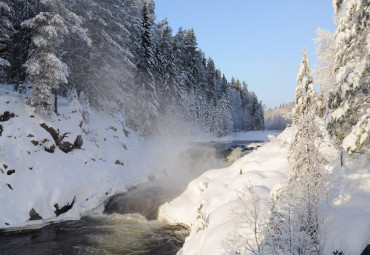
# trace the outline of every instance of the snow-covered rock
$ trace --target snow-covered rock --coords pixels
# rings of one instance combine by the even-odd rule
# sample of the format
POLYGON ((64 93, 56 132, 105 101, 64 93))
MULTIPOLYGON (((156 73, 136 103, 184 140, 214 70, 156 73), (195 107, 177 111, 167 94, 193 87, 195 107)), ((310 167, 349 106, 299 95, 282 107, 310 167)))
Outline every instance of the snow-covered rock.
MULTIPOLYGON (((216 254, 254 254, 244 249, 239 251, 237 243, 241 241, 239 233, 243 233, 243 240, 255 238, 250 229, 243 227, 240 211, 240 195, 244 188, 253 186, 260 198, 261 217, 265 218, 268 214, 269 204, 272 192, 280 187, 285 171, 289 166, 286 156, 287 146, 293 135, 293 128, 287 128, 278 138, 271 137, 272 142, 266 144, 257 150, 236 161, 232 166, 221 169, 209 170, 189 184, 185 192, 172 201, 161 206, 159 212, 159 219, 172 224, 183 224, 189 227, 191 232, 184 245, 178 254, 183 255, 216 254)), ((331 254, 336 251, 351 255, 360 254, 370 241, 370 156, 366 154, 354 157, 344 156, 344 167, 340 166, 339 160, 334 160, 338 152, 328 143, 326 138, 320 149, 324 155, 332 160, 328 170, 333 173, 335 184, 327 205, 323 206, 324 222, 320 229, 324 240, 320 240, 323 250, 323 254, 331 254)))
MULTIPOLYGON (((179 254, 235 254, 236 250, 232 250, 234 239, 240 220, 240 215, 236 212, 239 205, 239 195, 245 185, 253 184, 259 192, 262 206, 266 215, 271 192, 284 176, 284 171, 288 166, 288 162, 286 158, 286 148, 280 147, 275 143, 268 143, 257 150, 241 158, 228 168, 212 170, 208 171, 198 178, 192 181, 188 186, 186 191, 180 196, 174 200, 161 206, 159 212, 159 219, 163 221, 175 224, 184 224, 190 227, 191 233, 179 254)), ((291 131, 288 129, 278 137, 281 139, 289 139, 291 131)))

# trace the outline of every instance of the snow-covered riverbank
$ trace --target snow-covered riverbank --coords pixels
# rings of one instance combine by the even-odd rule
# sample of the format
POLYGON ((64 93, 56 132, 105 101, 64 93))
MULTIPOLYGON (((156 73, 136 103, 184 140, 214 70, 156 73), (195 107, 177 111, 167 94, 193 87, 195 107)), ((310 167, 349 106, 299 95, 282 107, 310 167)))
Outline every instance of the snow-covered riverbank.
MULTIPOLYGON (((11 85, 0 85, 0 113, 1 117, 0 156, 0 228, 14 228, 29 225, 40 226, 47 222, 74 219, 90 214, 95 210, 102 212, 101 204, 110 196, 127 191, 130 187, 153 180, 160 181, 160 185, 172 185, 186 187, 187 182, 200 175, 203 171, 220 166, 221 159, 215 158, 214 148, 203 148, 195 153, 188 149, 193 145, 189 142, 205 142, 215 140, 212 136, 199 137, 186 127, 174 124, 177 128, 163 127, 157 137, 143 139, 126 127, 123 115, 113 116, 95 111, 87 105, 82 105, 74 98, 59 98, 59 116, 53 114, 50 119, 43 119, 36 116, 25 102, 27 94, 20 94, 13 91, 11 85), (169 131, 175 132, 172 136, 169 131)), ((261 140, 267 140, 267 132, 255 131, 253 136, 261 140)), ((223 141, 234 138, 226 136, 223 141)))
MULTIPOLYGON (((284 179, 284 174, 289 165, 286 157, 287 147, 282 145, 288 143, 292 136, 292 129, 288 128, 278 137, 278 141, 269 143, 250 154, 245 156, 237 161, 231 166, 223 169, 210 170, 191 182, 184 193, 171 202, 162 205, 159 211, 159 219, 166 222, 187 225, 191 230, 190 236, 186 240, 183 249, 177 254, 186 255, 211 254, 253 254, 245 249, 245 243, 246 239, 253 240, 254 236, 250 228, 244 225, 242 211, 243 203, 249 203, 239 199, 244 189, 253 186, 259 195, 261 212, 265 219, 268 215, 269 205, 272 191, 280 186, 280 182, 284 179)), ((370 159, 369 155, 361 155, 354 158, 345 158, 345 167, 341 168, 338 164, 331 165, 331 170, 336 178, 332 198, 327 199, 328 204, 322 208, 325 220, 322 226, 322 231, 325 237, 321 240, 324 252, 323 254, 331 254, 336 251, 341 251, 345 254, 360 254, 370 241, 370 159)), ((323 147, 322 150, 327 156, 336 154, 335 150, 329 147, 323 147)))
POLYGON ((77 100, 59 99, 59 116, 54 115, 48 120, 44 120, 34 115, 29 107, 24 102, 26 96, 12 91, 10 86, 0 86, 0 115, 8 111, 13 117, 1 122, 2 128, 0 158, 0 228, 9 228, 32 224, 40 224, 52 220, 72 219, 81 217, 100 205, 105 198, 116 193, 125 191, 127 187, 140 183, 146 182, 154 169, 150 169, 146 163, 136 159, 145 145, 143 140, 125 128, 122 116, 111 116, 96 112, 85 106, 80 105, 77 100), (67 152, 62 151, 48 128, 53 128, 59 137, 59 144, 63 143, 71 148, 79 135, 83 144, 67 152), (73 208, 57 217, 57 207, 60 209, 73 203, 73 208), (29 221, 31 218, 40 220, 29 221))

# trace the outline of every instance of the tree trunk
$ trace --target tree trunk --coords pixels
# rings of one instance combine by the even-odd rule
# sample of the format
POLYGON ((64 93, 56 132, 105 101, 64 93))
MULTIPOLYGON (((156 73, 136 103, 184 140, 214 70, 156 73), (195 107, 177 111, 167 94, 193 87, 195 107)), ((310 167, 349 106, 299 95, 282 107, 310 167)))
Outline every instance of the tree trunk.
POLYGON ((54 89, 54 110, 56 115, 58 115, 58 98, 57 91, 58 90, 54 89))

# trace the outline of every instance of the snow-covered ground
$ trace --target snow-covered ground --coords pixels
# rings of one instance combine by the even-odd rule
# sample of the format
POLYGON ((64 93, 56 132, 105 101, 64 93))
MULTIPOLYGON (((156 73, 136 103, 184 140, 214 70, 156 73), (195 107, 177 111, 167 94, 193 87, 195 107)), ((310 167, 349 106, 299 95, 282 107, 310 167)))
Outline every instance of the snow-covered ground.
MULTIPOLYGON (((142 139, 126 127, 123 116, 119 115, 114 116, 97 112, 73 99, 59 98, 59 116, 53 115, 48 121, 36 116, 24 102, 26 96, 12 91, 10 86, 0 85, 0 116, 7 111, 15 115, 0 121, 2 133, 0 137, 0 228, 13 228, 28 225, 41 225, 45 222, 79 218, 101 210, 102 202, 113 194, 124 192, 130 187, 153 179, 162 180, 162 184, 178 185, 199 175, 206 169, 215 169, 219 164, 211 148, 208 153, 204 149, 198 154, 188 150, 192 145, 188 141, 205 142, 210 141, 225 142, 239 140, 267 140, 267 134, 278 135, 280 131, 259 131, 234 134, 223 138, 205 137, 198 137, 178 123, 174 127, 158 127, 164 133, 150 139, 142 139), (83 142, 82 146, 67 153, 60 150, 50 132, 39 125, 43 123, 58 132, 63 142, 75 143, 77 137, 81 136, 83 142), (73 202, 73 208, 67 212, 56 217, 56 204, 60 208, 73 202), (30 214, 42 216, 42 220, 29 221, 30 214), (169 129, 176 132, 169 136, 169 129), (54 152, 50 152, 51 146, 55 146, 54 152), (193 172, 185 172, 191 168, 193 172)), ((263 216, 267 216, 271 192, 278 187, 285 176, 285 171, 289 166, 286 156, 287 145, 292 136, 291 128, 286 130, 273 142, 267 143, 257 150, 243 157, 227 168, 209 170, 190 183, 182 195, 160 208, 159 219, 171 223, 181 223, 191 227, 191 233, 179 254, 234 254, 239 251, 236 245, 240 232, 247 238, 252 237, 251 231, 241 228, 240 195, 244 188, 254 186, 260 197, 260 202, 263 216)), ((336 185, 324 211, 325 221, 323 225, 325 239, 324 254, 329 254, 335 250, 342 251, 346 254, 359 254, 370 241, 370 155, 357 155, 351 158, 345 156, 343 168, 337 162, 330 166, 335 177, 336 185)), ((338 153, 332 148, 323 147, 322 151, 330 157, 338 153)))
MULTIPOLYGON (((11 85, 0 85, 0 115, 9 112, 10 118, 0 122, 3 130, 0 139, 0 228, 15 228, 27 225, 37 227, 47 222, 79 218, 92 213, 100 213, 103 201, 117 193, 124 192, 131 187, 155 179, 162 185, 170 185, 185 187, 187 183, 208 169, 220 167, 222 160, 215 157, 214 148, 202 148, 196 152, 189 150, 193 142, 204 142, 218 140, 210 136, 198 136, 197 132, 175 121, 165 123, 158 127, 157 137, 143 139, 126 127, 124 117, 120 115, 113 116, 95 111, 86 105, 82 105, 72 96, 68 99, 59 96, 59 116, 53 114, 49 120, 37 117, 25 102, 27 96, 13 91, 11 85), (73 145, 77 137, 81 136, 83 143, 81 147, 66 153, 59 149, 51 133, 41 126, 42 123, 58 132, 60 137, 64 137, 62 142, 68 142, 73 145), (61 208, 74 202, 72 209, 56 217, 56 204, 61 208), (31 214, 38 215, 43 219, 30 221, 31 214)), ((256 131, 253 136, 247 133, 236 134, 235 137, 227 137, 222 139, 250 139, 267 140, 267 133, 256 131)))
POLYGON ((31 109, 24 103, 26 96, 12 91, 11 86, 4 85, 0 87, 0 115, 7 111, 16 115, 12 118, 1 123, 3 131, 0 137, 0 228, 9 228, 31 224, 40 224, 52 220, 75 219, 87 214, 100 205, 107 197, 119 192, 123 192, 130 186, 147 181, 152 176, 156 174, 149 163, 139 159, 144 150, 145 141, 126 128, 122 116, 112 116, 96 112, 72 99, 59 98, 59 116, 53 115, 48 121, 34 115, 31 109), (63 141, 69 141, 72 145, 79 134, 82 138, 83 143, 80 149, 74 149, 67 153, 60 150, 50 133, 39 125, 43 123, 59 131, 61 137, 65 133, 63 141), (74 204, 71 210, 57 217, 55 213, 57 203, 60 208, 71 203, 74 199, 74 204), (31 209, 41 216, 43 220, 29 221, 31 209), (56 147, 53 153, 45 151, 45 147, 49 150, 52 146, 56 147))
MULTIPOLYGON (((252 186, 259 195, 262 216, 267 217, 271 192, 278 188, 285 175, 285 171, 289 166, 286 156, 287 149, 286 145, 292 137, 292 128, 288 128, 273 142, 268 143, 250 154, 243 157, 229 167, 221 169, 209 170, 189 184, 185 192, 174 200, 161 206, 159 212, 159 219, 166 222, 184 224, 191 228, 191 232, 179 254, 187 255, 210 254, 214 255, 221 254, 252 254, 239 246, 241 238, 240 233, 246 239, 253 240, 253 235, 250 229, 246 229, 242 221, 243 216, 240 211, 242 204, 240 198, 243 190, 252 186)), ((323 254, 331 254, 335 251, 341 251, 345 254, 359 255, 370 241, 370 155, 362 155, 355 158, 345 158, 345 167, 341 168, 338 164, 332 164, 331 169, 336 177, 332 198, 328 199, 328 204, 322 207, 325 220, 322 228, 324 237, 321 241, 324 249, 323 254)), ((324 145, 321 150, 330 158, 337 153, 334 149, 324 145)))

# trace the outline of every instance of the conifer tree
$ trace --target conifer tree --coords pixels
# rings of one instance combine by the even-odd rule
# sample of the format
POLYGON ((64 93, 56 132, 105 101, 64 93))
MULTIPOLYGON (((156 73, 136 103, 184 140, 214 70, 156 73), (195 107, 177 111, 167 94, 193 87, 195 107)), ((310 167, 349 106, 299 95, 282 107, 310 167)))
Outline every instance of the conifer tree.
MULTIPOLYGON (((54 109, 57 113, 57 91, 61 83, 68 83, 67 77, 69 73, 66 64, 59 59, 60 51, 60 46, 63 41, 63 36, 69 32, 65 25, 64 20, 61 16, 53 12, 40 12, 37 16, 24 22, 23 25, 31 29, 33 33, 32 40, 34 47, 29 53, 30 58, 25 64, 27 72, 29 76, 28 80, 28 84, 32 89, 32 96, 30 100, 30 104, 35 107, 36 112, 44 116, 48 116, 54 109), (52 101, 52 93, 55 93, 54 107, 52 101)), ((52 6, 48 5, 45 1, 44 10, 52 10, 52 6)))
POLYGON ((152 29, 151 31, 152 21, 149 16, 149 12, 147 4, 144 4, 142 11, 142 30, 141 43, 138 49, 138 60, 136 64, 137 70, 135 78, 135 83, 138 87, 139 95, 139 105, 135 108, 138 115, 138 124, 137 128, 144 134, 148 134, 154 123, 155 118, 158 114, 158 109, 159 105, 155 83, 155 78, 152 71, 153 71, 155 64, 152 40, 152 29))
POLYGON ((334 35, 335 43, 336 56, 334 64, 334 74, 336 78, 335 85, 335 89, 329 98, 329 115, 327 121, 327 128, 332 137, 337 145, 346 151, 351 154, 362 150, 369 151, 370 129, 370 112, 369 108, 370 100, 370 50, 369 46, 370 42, 370 2, 367 0, 336 0, 332 2, 337 15, 336 20, 338 26, 334 35))
POLYGON ((314 105, 312 105, 312 98, 313 92, 311 75, 310 74, 306 57, 307 52, 303 51, 303 60, 297 78, 297 89, 299 98, 296 102, 296 108, 294 111, 294 116, 295 120, 293 126, 295 133, 288 152, 288 158, 290 166, 287 172, 287 180, 279 191, 274 195, 270 212, 271 216, 266 231, 266 242, 265 252, 276 254, 308 254, 317 255, 321 254, 320 246, 321 234, 321 224, 322 220, 319 213, 319 206, 328 193, 329 186, 328 175, 323 167, 325 160, 321 155, 319 151, 319 146, 321 142, 321 135, 315 117, 314 105))
POLYGON ((304 48, 302 52, 303 56, 300 67, 296 80, 298 85, 296 89, 296 95, 294 113, 296 116, 302 115, 308 112, 313 102, 314 89, 313 85, 313 81, 309 65, 309 61, 307 57, 308 50, 307 52, 304 48))
POLYGON ((15 15, 14 11, 11 5, 7 5, 10 4, 10 1, 6 1, 0 0, 0 28, 1 26, 0 35, 0 83, 7 82, 7 76, 8 70, 11 65, 9 61, 11 57, 9 47, 10 49, 10 44, 15 31, 13 24, 14 15, 15 15))
POLYGON ((206 73, 206 82, 205 93, 208 101, 211 102, 212 98, 213 99, 216 85, 215 82, 216 74, 216 70, 214 62, 211 58, 208 58, 207 62, 206 73))

